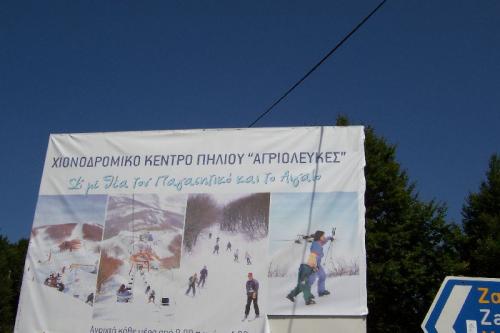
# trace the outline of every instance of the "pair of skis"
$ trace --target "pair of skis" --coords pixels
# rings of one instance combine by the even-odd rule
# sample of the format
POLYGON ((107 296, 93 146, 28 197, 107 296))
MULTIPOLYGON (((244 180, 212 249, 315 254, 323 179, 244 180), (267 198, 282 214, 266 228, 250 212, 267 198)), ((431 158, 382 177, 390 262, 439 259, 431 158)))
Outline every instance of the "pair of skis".
POLYGON ((246 322, 244 321, 250 322, 255 320, 261 317, 259 316, 255 316, 252 318, 248 318, 246 315, 242 320, 242 322, 246 322))

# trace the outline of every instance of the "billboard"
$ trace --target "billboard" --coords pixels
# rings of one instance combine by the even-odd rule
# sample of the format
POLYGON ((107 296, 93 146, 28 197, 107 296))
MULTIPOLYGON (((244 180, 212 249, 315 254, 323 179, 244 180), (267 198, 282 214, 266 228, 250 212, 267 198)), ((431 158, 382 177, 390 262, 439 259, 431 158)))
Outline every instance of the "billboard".
POLYGON ((26 261, 15 332, 193 332, 265 332, 267 315, 302 316, 359 316, 367 314, 364 209, 364 135, 362 126, 346 127, 316 127, 128 132, 50 135, 49 142, 26 261))

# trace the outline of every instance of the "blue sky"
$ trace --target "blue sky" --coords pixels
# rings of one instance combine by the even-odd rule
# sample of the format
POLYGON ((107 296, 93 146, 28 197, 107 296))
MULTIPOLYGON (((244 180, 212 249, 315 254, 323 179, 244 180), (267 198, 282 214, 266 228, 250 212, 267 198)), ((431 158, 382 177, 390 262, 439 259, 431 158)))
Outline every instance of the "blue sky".
POLYGON ((37 203, 37 207, 33 223, 36 227, 44 225, 52 225, 70 223, 87 223, 104 225, 104 221, 107 199, 107 195, 76 195, 54 196, 44 196, 39 197, 37 203))
MULTIPOLYGON (((0 128, 1 174, 0 232, 13 240, 28 236, 33 219, 37 195, 49 133, 199 128, 246 127, 374 7, 377 1, 206 1, 37 1, 3 0, 0 15, 0 128)), ((476 190, 484 175, 490 154, 500 151, 500 19, 500 2, 495 0, 473 1, 390 1, 325 64, 257 126, 333 125, 338 114, 348 115, 352 123, 370 125, 398 147, 398 159, 414 181, 422 198, 448 203, 450 221, 460 221, 460 209, 467 192, 476 190)))

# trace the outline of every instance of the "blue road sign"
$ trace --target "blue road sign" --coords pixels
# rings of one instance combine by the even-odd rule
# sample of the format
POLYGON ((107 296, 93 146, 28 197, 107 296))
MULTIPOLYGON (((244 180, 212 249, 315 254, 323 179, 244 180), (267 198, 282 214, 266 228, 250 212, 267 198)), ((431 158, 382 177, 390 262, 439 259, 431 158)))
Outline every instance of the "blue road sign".
POLYGON ((441 286, 421 326, 424 332, 429 333, 500 333, 500 279, 456 277, 447 277, 441 286))

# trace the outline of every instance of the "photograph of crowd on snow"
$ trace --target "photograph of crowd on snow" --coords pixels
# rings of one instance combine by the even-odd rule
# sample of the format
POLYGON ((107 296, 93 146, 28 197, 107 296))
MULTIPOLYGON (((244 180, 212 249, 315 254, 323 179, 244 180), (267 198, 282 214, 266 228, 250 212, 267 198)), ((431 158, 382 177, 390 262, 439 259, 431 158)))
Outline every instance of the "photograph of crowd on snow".
POLYGON ((87 195, 45 196, 41 195, 38 200, 29 246, 25 270, 25 279, 38 282, 42 288, 52 288, 59 291, 65 296, 79 300, 90 306, 93 306, 100 250, 100 242, 102 238, 106 201, 106 195, 87 195))
POLYGON ((272 195, 270 214, 269 259, 267 274, 269 279, 268 314, 277 315, 340 315, 366 311, 366 301, 364 249, 364 225, 358 215, 358 195, 355 191, 326 193, 276 193, 272 195))
POLYGON ((174 271, 179 268, 181 257, 182 234, 184 227, 184 216, 186 205, 186 194, 129 194, 109 196, 106 212, 105 228, 102 243, 99 270, 97 278, 95 304, 92 318, 100 320, 128 320, 142 322, 157 322, 171 315, 169 296, 173 293, 172 282, 175 276, 174 271))
POLYGON ((210 322, 213 327, 237 328, 252 331, 261 330, 265 322, 260 320, 260 314, 266 314, 266 302, 265 295, 267 291, 267 240, 269 220, 270 193, 256 193, 254 194, 189 194, 187 206, 181 270, 185 284, 182 290, 183 296, 178 301, 178 307, 181 303, 184 309, 190 309, 190 313, 195 313, 198 324, 210 322))

